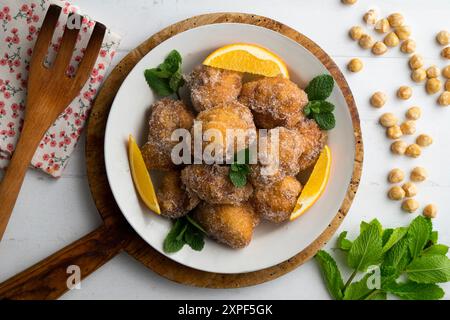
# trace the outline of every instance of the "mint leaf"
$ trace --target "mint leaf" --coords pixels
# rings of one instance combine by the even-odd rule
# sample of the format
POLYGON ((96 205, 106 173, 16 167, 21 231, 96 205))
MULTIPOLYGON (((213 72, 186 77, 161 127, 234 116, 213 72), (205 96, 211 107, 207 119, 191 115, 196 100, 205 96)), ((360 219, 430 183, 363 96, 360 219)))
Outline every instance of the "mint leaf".
POLYGON ((234 186, 240 188, 244 187, 247 183, 247 178, 246 174, 245 174, 240 171, 237 172, 230 170, 229 175, 229 177, 234 186))
POLYGON ((314 119, 317 123, 321 130, 330 130, 334 128, 336 124, 336 122, 334 114, 330 112, 327 112, 323 113, 314 113, 313 116, 314 119))
POLYGON ((384 287, 384 290, 401 298, 407 300, 436 300, 441 299, 444 295, 444 291, 438 285, 434 284, 419 284, 411 281, 407 281, 409 282, 401 283, 391 282, 390 284, 384 287))
POLYGON ((158 76, 158 71, 155 69, 147 69, 144 73, 145 78, 148 84, 156 94, 163 97, 171 95, 174 91, 170 88, 169 81, 168 79, 162 78, 158 76))
POLYGON ((179 236, 185 227, 185 225, 181 219, 177 219, 179 220, 176 220, 172 228, 166 237, 163 244, 163 250, 167 253, 173 253, 177 252, 182 249, 185 243, 184 243, 183 239, 178 239, 179 236))
POLYGON ((309 101, 318 100, 324 100, 328 98, 331 94, 334 86, 334 79, 329 75, 325 74, 323 75, 319 75, 312 79, 304 91, 307 93, 309 101))
POLYGON ((370 289, 368 285, 368 281, 371 274, 366 274, 361 280, 351 283, 345 291, 343 300, 361 300, 363 299, 371 293, 374 289, 370 289))
POLYGON ((172 76, 169 81, 169 86, 172 90, 173 92, 177 92, 181 86, 182 87, 184 84, 184 80, 181 73, 179 71, 172 75, 172 76))
POLYGON ((184 240, 193 250, 197 251, 201 251, 204 247, 204 238, 203 234, 196 229, 191 225, 190 224, 184 236, 184 240))
POLYGON ((312 112, 311 107, 311 102, 309 102, 305 107, 303 110, 303 113, 306 114, 304 115, 308 117, 310 116, 312 112))
POLYGON ((376 264, 380 262, 382 255, 382 242, 380 233, 378 227, 374 224, 370 224, 365 231, 360 234, 353 243, 347 258, 347 262, 350 267, 359 271, 365 271, 368 266, 376 264))
POLYGON ((390 249, 407 234, 408 230, 409 229, 405 227, 401 227, 393 230, 391 228, 392 231, 386 241, 383 245, 383 253, 387 252, 390 249))
POLYGON ((360 233, 362 233, 371 225, 372 225, 376 226, 380 234, 380 237, 383 233, 383 228, 380 222, 375 218, 369 222, 362 221, 360 225, 360 233))
POLYGON ((409 247, 412 258, 414 258, 418 256, 424 248, 430 238, 432 230, 432 226, 430 220, 425 218, 421 216, 419 216, 413 220, 410 225, 408 231, 407 235, 409 240, 409 247))
POLYGON ((450 281, 450 261, 447 256, 439 255, 426 255, 424 256, 415 258, 406 268, 406 272, 409 279, 415 282, 420 283, 437 283, 446 282, 450 281))
POLYGON ((168 55, 164 61, 164 62, 160 67, 172 73, 173 74, 179 71, 180 67, 182 63, 182 58, 180 54, 177 50, 172 50, 168 55))
POLYGON ((437 245, 433 245, 425 249, 422 253, 422 255, 444 255, 444 256, 448 253, 449 247, 445 245, 439 244, 435 244, 437 245))
POLYGON ((352 241, 351 241, 346 238, 347 234, 347 231, 345 231, 341 233, 338 238, 337 243, 338 248, 344 251, 348 251, 350 250, 352 245, 352 241))
POLYGON ((342 300, 343 296, 342 290, 344 285, 339 269, 335 261, 326 251, 321 250, 316 254, 315 258, 319 264, 324 279, 329 292, 332 297, 337 300, 342 300))
POLYGON ((399 274, 403 271, 406 266, 410 263, 412 259, 409 252, 408 244, 408 240, 404 237, 391 248, 385 255, 382 267, 392 267, 396 269, 399 274))
POLYGON ((193 218, 188 215, 185 216, 189 223, 196 228, 205 234, 207 233, 193 218))
POLYGON ((436 231, 432 231, 430 237, 429 242, 432 244, 430 245, 437 244, 438 240, 438 232, 436 231))

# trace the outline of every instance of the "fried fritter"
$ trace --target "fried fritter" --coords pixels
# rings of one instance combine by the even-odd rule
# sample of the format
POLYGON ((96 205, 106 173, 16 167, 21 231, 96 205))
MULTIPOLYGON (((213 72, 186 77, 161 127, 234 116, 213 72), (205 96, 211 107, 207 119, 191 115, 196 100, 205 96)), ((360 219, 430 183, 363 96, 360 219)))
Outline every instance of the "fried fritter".
POLYGON ((308 102, 308 98, 305 92, 301 89, 293 82, 288 79, 280 77, 266 78, 249 82, 244 84, 239 99, 239 101, 250 108, 254 115, 256 127, 261 128, 270 129, 279 126, 291 128, 295 126, 300 120, 304 118, 303 111, 308 102))
POLYGON ((315 120, 311 119, 305 119, 299 123, 296 129, 300 134, 302 138, 302 142, 303 152, 299 160, 299 165, 300 171, 303 171, 315 164, 319 156, 327 141, 327 135, 325 131, 321 131, 315 120))
POLYGON ((270 186, 264 186, 256 188, 252 198, 252 203, 257 213, 263 218, 272 222, 279 223, 289 220, 289 218, 293 210, 302 189, 301 183, 293 177, 289 176, 270 186))
POLYGON ((248 245, 251 241, 253 235, 253 231, 260 219, 248 203, 237 206, 233 205, 214 205, 205 203, 201 203, 196 209, 194 213, 194 218, 205 230, 211 238, 215 239, 219 242, 234 248, 242 248, 248 245))
POLYGON ((197 164, 193 165, 190 165, 183 169, 181 173, 181 180, 185 185, 187 190, 196 194, 201 199, 209 203, 216 204, 238 204, 247 201, 250 197, 253 191, 253 188, 250 183, 241 188, 235 187, 229 177, 229 173, 230 167, 228 166, 197 164))
POLYGON ((157 198, 161 211, 161 215, 174 219, 184 216, 199 204, 200 200, 195 194, 186 190, 184 185, 181 180, 179 171, 169 171, 164 176, 161 182, 161 184, 157 192, 157 198))
POLYGON ((198 112, 212 108, 219 104, 232 102, 236 100, 241 90, 242 84, 242 73, 200 65, 194 69, 188 78, 188 83, 190 90, 191 101, 194 107, 198 112))

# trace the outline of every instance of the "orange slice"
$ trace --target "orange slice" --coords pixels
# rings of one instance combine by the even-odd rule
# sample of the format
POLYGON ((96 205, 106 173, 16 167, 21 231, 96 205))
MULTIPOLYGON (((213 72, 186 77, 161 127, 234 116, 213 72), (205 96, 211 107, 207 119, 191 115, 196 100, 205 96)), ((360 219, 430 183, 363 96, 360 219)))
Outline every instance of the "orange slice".
POLYGON ((274 77, 280 75, 286 78, 289 78, 289 74, 286 65, 279 56, 264 48, 253 44, 240 43, 223 46, 212 53, 204 60, 203 64, 208 66, 235 71, 254 74, 269 77, 274 77))
POLYGON ((314 167, 310 177, 304 187, 297 201, 297 203, 290 217, 291 221, 296 219, 304 213, 319 199, 326 187, 327 183, 329 179, 331 164, 332 157, 331 156, 331 152, 328 146, 325 146, 320 155, 317 162, 314 167))
POLYGON ((133 136, 131 134, 129 137, 128 152, 129 150, 129 160, 132 177, 136 188, 142 200, 146 205, 150 209, 159 215, 161 213, 152 181, 149 173, 147 169, 141 152, 133 136))

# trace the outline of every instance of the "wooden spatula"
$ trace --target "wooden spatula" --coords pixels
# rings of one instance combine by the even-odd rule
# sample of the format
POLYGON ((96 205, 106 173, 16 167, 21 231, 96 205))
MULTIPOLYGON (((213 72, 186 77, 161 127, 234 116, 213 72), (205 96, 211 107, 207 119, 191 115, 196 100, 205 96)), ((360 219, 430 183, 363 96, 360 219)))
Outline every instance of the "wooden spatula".
POLYGON ((68 77, 67 72, 80 30, 66 27, 55 62, 49 69, 44 66, 44 60, 47 54, 50 43, 61 12, 61 7, 51 4, 42 26, 34 49, 30 67, 28 83, 28 93, 25 119, 20 138, 6 173, 0 185, 0 240, 1 240, 12 212, 28 167, 35 152, 41 140, 48 129, 69 104, 73 101, 89 78, 98 56, 106 30, 104 25, 96 23, 82 61, 81 61, 77 72, 74 77, 68 77))

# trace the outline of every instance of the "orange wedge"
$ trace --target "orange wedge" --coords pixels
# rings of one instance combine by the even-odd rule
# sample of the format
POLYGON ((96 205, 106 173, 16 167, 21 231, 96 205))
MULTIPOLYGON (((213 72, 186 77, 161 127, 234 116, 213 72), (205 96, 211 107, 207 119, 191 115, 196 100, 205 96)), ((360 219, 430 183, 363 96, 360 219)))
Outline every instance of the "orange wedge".
POLYGON ((304 187, 297 201, 297 203, 290 217, 291 221, 296 219, 304 213, 319 199, 326 187, 329 178, 332 158, 331 156, 331 152, 328 146, 325 146, 320 155, 317 162, 314 167, 310 177, 304 187))
POLYGON ((130 134, 128 147, 130 167, 133 180, 136 188, 142 200, 146 205, 150 209, 159 215, 161 213, 152 181, 149 173, 147 169, 141 152, 133 136, 130 134))
POLYGON ((264 48, 253 44, 239 43, 233 44, 227 45, 218 49, 212 53, 204 60, 203 64, 208 66, 235 71, 254 74, 269 77, 282 76, 289 79, 289 74, 286 65, 279 56, 264 48))

